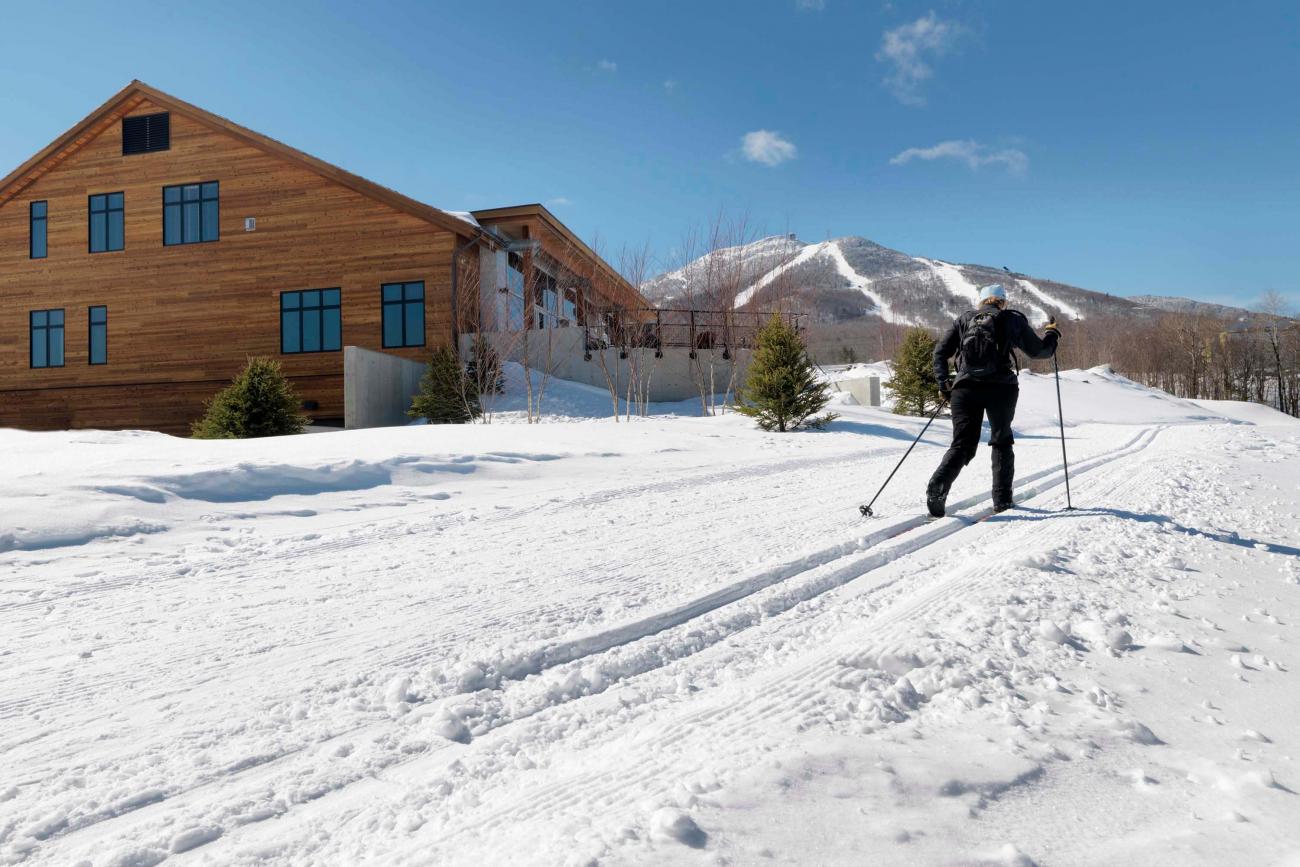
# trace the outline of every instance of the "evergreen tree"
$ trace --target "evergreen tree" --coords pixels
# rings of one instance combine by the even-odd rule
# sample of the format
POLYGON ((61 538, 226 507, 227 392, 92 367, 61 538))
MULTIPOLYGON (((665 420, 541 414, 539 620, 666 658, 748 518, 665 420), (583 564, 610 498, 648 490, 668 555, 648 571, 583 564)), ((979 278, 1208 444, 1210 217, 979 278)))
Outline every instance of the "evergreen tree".
POLYGON ((209 439, 240 439, 301 433, 310 419, 299 414, 301 401, 284 375, 278 362, 267 358, 250 358, 245 367, 228 386, 206 403, 204 417, 192 424, 191 433, 194 438, 209 439))
POLYGON ((928 415, 930 410, 939 404, 942 397, 933 373, 932 360, 936 341, 925 328, 912 328, 907 331, 893 362, 893 376, 885 385, 893 394, 895 399, 894 412, 899 414, 918 415, 928 415))
POLYGON ((504 371, 497 350, 481 335, 476 335, 471 348, 471 356, 466 365, 467 376, 475 383, 479 394, 500 394, 504 392, 504 371))
POLYGON ((420 384, 420 388, 406 414, 414 418, 426 418, 430 424, 454 424, 470 422, 481 415, 478 388, 449 347, 442 346, 435 349, 420 384))
POLYGON ((835 417, 832 413, 814 417, 831 400, 828 385, 819 379, 798 334, 777 314, 757 333, 755 349, 747 372, 744 386, 738 395, 736 411, 756 419, 762 430, 786 432, 805 426, 819 428, 835 417))

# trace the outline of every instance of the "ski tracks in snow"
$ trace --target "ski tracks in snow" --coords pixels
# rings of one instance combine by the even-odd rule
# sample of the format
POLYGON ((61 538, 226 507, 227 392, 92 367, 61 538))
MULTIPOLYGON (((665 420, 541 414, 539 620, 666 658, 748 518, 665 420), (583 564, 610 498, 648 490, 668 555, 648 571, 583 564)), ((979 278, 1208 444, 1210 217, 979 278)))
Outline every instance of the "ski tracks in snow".
MULTIPOLYGON (((797 575, 797 585, 755 600, 750 616, 737 611, 722 621, 732 627, 717 634, 720 617, 703 618, 683 633, 648 636, 638 642, 638 657, 656 656, 655 647, 688 643, 689 649, 675 658, 661 653, 653 666, 628 672, 629 682, 616 690, 609 684, 555 708, 532 732, 493 735, 482 762, 501 762, 521 755, 524 767, 541 760, 529 756, 588 727, 615 728, 695 689, 705 690, 702 706, 685 714, 671 714, 662 724, 645 727, 633 755, 607 756, 614 767, 572 774, 557 784, 495 793, 481 819, 437 835, 439 853, 470 862, 479 841, 495 840, 494 847, 511 840, 511 827, 554 827, 545 817, 559 813, 636 813, 643 801, 681 784, 673 772, 688 744, 723 731, 728 744, 761 744, 771 732, 815 724, 826 718, 827 685, 846 669, 842 644, 795 656, 785 632, 799 633, 805 651, 816 627, 809 626, 810 619, 825 619, 830 608, 809 605, 824 593, 841 588, 840 597, 868 600, 880 613, 865 618, 858 632, 869 636, 869 644, 856 656, 890 660, 882 665, 907 667, 907 652, 917 621, 930 611, 952 605, 1003 570, 985 561, 946 576, 938 584, 910 587, 915 574, 902 565, 926 553, 935 543, 974 528, 971 517, 947 519, 866 552, 834 559, 797 575), (752 675, 743 699, 723 688, 710 700, 708 682, 696 685, 688 671, 710 667, 696 658, 700 655, 728 655, 726 668, 733 679, 752 675), (764 624, 738 666, 733 641, 748 627, 764 624), (655 685, 642 686, 633 676, 672 664, 655 685), (788 625, 772 616, 796 609, 803 612, 788 625)), ((296 834, 307 834, 345 815, 362 824, 375 812, 398 814, 412 806, 408 788, 440 777, 454 780, 475 777, 449 755, 425 756, 382 773, 361 799, 342 791, 332 811, 324 802, 299 815, 296 834), (382 808, 367 802, 390 798, 382 808), (383 785, 384 779, 402 783, 394 788, 383 785)), ((1082 497, 1133 485, 1135 474, 1114 472, 1093 480, 1090 471, 1142 452, 1155 439, 1156 430, 1143 433, 1115 455, 1078 466, 1082 497)), ((1017 536, 997 543, 1007 553, 1023 549, 1025 533, 1034 533, 1036 547, 1069 532, 1059 525, 1041 531, 999 518, 978 527, 983 536, 1017 530, 1017 536)), ((1029 498, 1056 490, 1063 480, 1047 478, 1017 491, 1018 498, 1029 498)), ((416 864, 428 849, 398 849, 416 864)), ((345 845, 328 856, 346 858, 358 854, 345 845)), ((259 840, 277 833, 269 826, 255 832, 259 840)), ((841 627, 856 614, 851 610, 835 618, 841 627)))
MULTIPOLYGON (((78 827, 51 828, 48 851, 73 854, 86 836, 153 841, 154 851, 199 851, 221 839, 223 847, 242 836, 239 829, 267 822, 265 833, 285 834, 289 819, 306 827, 341 804, 353 806, 363 790, 383 787, 384 778, 420 779, 429 767, 454 762, 460 745, 579 699, 598 700, 613 687, 733 640, 740 633, 885 566, 916 553, 970 526, 970 515, 923 526, 914 518, 886 525, 868 534, 789 561, 652 615, 572 640, 525 647, 461 666, 460 679, 464 692, 431 699, 415 694, 409 682, 389 684, 393 720, 334 733, 312 746, 249 760, 192 789, 140 799, 80 820, 78 827)), ((1081 462, 1073 472, 1083 478, 1093 469, 1142 451, 1157 434, 1149 429, 1112 454, 1081 462)), ((1052 490, 1063 482, 1059 472, 1048 469, 1024 478, 1017 494, 1022 499, 1052 490)), ((954 507, 977 507, 981 498, 954 507)), ((986 503, 974 517, 988 512, 986 503)))
MULTIPOLYGON (((1073 666, 1085 641, 1104 654, 1111 642, 1106 625, 1121 612, 1106 601, 1130 584, 1144 596, 1163 568, 1184 568, 1126 518, 1087 509, 1075 515, 1008 515, 971 528, 963 546, 981 546, 979 559, 951 546, 925 547, 842 589, 833 605, 800 609, 798 616, 772 621, 740 650, 731 643, 711 647, 649 682, 626 686, 617 704, 605 696, 572 705, 458 763, 456 767, 427 767, 401 775, 409 787, 430 779, 458 787, 461 806, 471 791, 480 819, 443 824, 437 808, 404 790, 401 799, 374 810, 353 802, 353 822, 373 825, 377 814, 423 809, 435 826, 394 851, 392 863, 417 863, 431 852, 460 864, 492 851, 580 851, 585 833, 595 855, 615 858, 623 844, 653 862, 640 842, 653 824, 644 818, 667 803, 683 810, 708 810, 721 783, 717 767, 746 768, 766 763, 789 731, 813 730, 871 732, 928 713, 931 728, 988 716, 1027 736, 1015 738, 1013 769, 1000 779, 933 781, 949 798, 968 793, 971 811, 983 810, 1001 794, 1043 776, 1070 756, 1040 737, 1050 709, 1022 692, 1054 694, 1086 709, 1051 725, 1077 727, 1076 742, 1090 744, 1080 758, 1096 750, 1095 739, 1138 747, 1160 742, 1146 726, 1123 710, 1124 700, 1089 682, 1087 670, 1069 676, 1015 663, 1016 657, 1043 656, 1061 666, 1073 666), (1079 531, 1100 522, 1118 538, 1102 547, 1126 557, 1152 557, 1146 570, 1112 572, 1093 598, 1059 600, 1063 588, 1052 578, 1087 565, 1092 547, 1081 543, 1079 531), (521 753, 526 767, 556 768, 537 785, 495 786, 489 766, 521 753), (1062 635, 1036 611, 1063 604, 1093 619, 1062 635), (548 758, 546 742, 556 730, 581 741, 586 771, 565 745, 548 758), (554 831, 550 850, 516 831, 554 831), (601 816, 577 834, 560 817, 601 816), (934 632, 930 627, 964 620, 973 628, 934 632), (619 739, 619 728, 636 732, 619 739)), ((1185 459, 1167 450, 1157 457, 1116 463, 1105 472, 1081 475, 1075 489, 1081 503, 1132 503, 1163 489, 1185 489, 1178 472, 1188 470, 1185 459)), ((356 852, 346 838, 323 850, 333 857, 356 852)), ((1108 829, 1093 827, 1088 831, 1104 838, 1108 829)), ((1064 505, 1057 488, 1050 503, 1064 505)))

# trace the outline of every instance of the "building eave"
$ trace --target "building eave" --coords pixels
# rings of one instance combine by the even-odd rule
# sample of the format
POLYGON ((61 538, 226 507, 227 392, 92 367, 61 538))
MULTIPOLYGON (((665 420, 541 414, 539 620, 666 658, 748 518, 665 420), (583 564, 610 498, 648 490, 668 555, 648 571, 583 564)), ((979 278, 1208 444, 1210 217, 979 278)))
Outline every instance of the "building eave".
POLYGON ((649 308, 654 307, 626 278, 594 251, 543 205, 539 203, 517 205, 471 211, 475 219, 481 223, 522 218, 538 218, 567 242, 597 263, 606 274, 633 297, 639 299, 644 307, 649 308))

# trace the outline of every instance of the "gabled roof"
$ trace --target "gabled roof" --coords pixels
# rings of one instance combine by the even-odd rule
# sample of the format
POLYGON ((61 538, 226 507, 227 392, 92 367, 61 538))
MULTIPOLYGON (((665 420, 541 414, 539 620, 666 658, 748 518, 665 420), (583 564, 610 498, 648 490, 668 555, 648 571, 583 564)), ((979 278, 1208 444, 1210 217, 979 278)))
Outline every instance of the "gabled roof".
POLYGON ((366 196, 467 238, 482 240, 496 247, 497 243, 489 234, 446 212, 408 197, 158 90, 135 79, 79 123, 0 181, 0 207, 14 198, 25 188, 50 171, 145 101, 187 117, 215 130, 232 136, 254 147, 284 159, 366 196))
POLYGON ((596 262, 608 279, 628 293, 637 305, 647 308, 655 306, 640 293, 638 286, 634 286, 621 274, 585 243, 543 205, 539 203, 476 210, 470 213, 478 222, 490 226, 496 222, 531 218, 538 219, 576 249, 596 262))

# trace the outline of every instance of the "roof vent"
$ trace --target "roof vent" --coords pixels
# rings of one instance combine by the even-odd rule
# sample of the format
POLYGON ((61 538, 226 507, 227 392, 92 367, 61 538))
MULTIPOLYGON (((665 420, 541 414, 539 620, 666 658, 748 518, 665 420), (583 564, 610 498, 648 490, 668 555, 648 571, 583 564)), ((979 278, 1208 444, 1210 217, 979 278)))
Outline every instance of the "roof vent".
POLYGON ((122 154, 129 155, 168 150, 170 145, 170 125, 169 112, 155 114, 122 118, 122 154))

